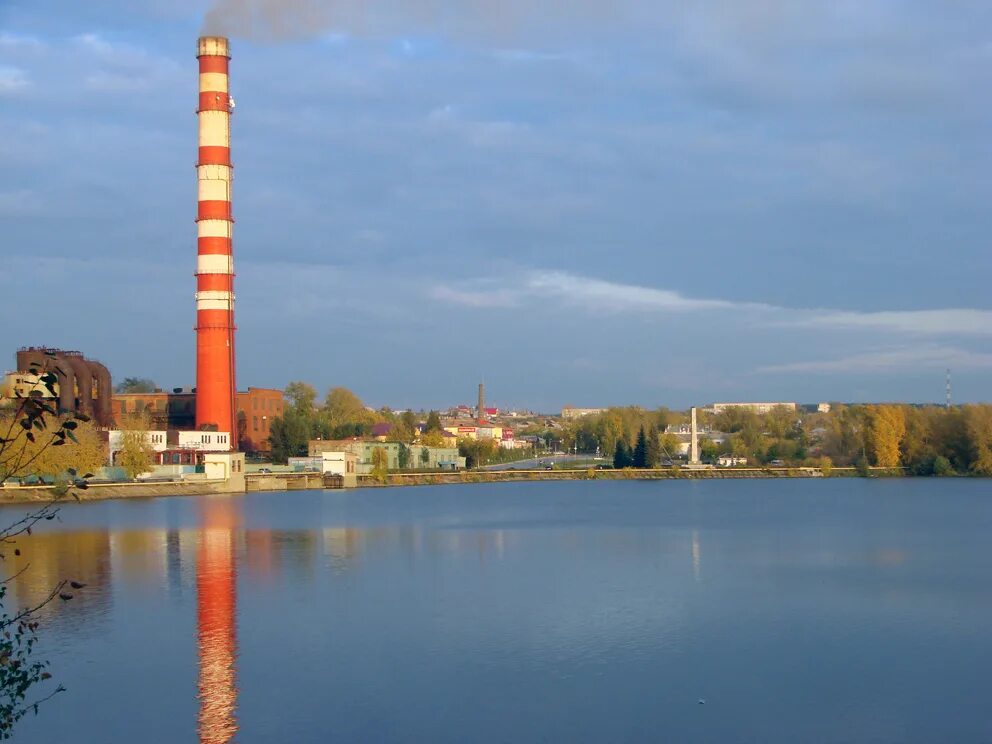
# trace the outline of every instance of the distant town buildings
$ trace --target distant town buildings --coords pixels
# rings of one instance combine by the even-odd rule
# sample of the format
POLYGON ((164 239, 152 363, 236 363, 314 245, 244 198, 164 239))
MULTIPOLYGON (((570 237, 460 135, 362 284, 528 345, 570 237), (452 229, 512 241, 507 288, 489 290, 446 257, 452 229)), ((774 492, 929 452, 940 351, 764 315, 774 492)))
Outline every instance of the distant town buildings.
POLYGON ((606 408, 579 408, 570 406, 566 406, 561 409, 561 418, 566 419, 566 420, 580 418, 589 415, 600 414, 606 411, 606 408))
POLYGON ((722 402, 710 404, 709 411, 715 414, 721 413, 731 408, 739 408, 751 411, 758 414, 765 414, 776 408, 782 407, 793 412, 797 410, 797 404, 794 402, 722 402))

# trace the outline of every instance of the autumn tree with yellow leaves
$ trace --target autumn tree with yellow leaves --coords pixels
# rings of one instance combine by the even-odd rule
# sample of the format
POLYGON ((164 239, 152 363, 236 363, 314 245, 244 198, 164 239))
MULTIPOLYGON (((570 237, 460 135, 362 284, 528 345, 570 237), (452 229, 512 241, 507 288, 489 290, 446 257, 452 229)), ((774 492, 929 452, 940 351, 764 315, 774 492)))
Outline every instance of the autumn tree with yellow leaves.
POLYGON ((906 420, 904 412, 900 406, 890 405, 869 406, 868 416, 867 444, 875 465, 879 467, 890 468, 900 467, 900 445, 906 432, 906 420))
POLYGON ((146 412, 122 418, 119 424, 122 432, 121 443, 121 448, 117 453, 116 464, 123 469, 129 479, 134 479, 139 475, 152 470, 154 451, 149 440, 150 418, 146 412))

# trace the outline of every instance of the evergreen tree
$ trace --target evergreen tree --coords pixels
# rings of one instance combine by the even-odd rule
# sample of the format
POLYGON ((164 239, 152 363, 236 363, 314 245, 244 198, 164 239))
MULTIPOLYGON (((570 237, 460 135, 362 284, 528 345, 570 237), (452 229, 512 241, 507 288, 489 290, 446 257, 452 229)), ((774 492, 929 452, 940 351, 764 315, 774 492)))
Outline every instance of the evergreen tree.
POLYGON ((625 441, 622 438, 617 440, 614 455, 613 465, 615 469, 621 469, 630 467, 631 463, 631 455, 630 450, 625 441))
POLYGON ((647 434, 646 467, 653 468, 660 466, 661 456, 660 441, 658 429, 653 425, 647 434))
POLYGON ((639 430, 633 453, 633 459, 632 463, 634 468, 643 468, 647 467, 647 452, 648 448, 646 435, 643 425, 639 430))
POLYGON ((437 412, 432 410, 427 417, 425 431, 427 432, 442 431, 442 427, 440 417, 437 412))

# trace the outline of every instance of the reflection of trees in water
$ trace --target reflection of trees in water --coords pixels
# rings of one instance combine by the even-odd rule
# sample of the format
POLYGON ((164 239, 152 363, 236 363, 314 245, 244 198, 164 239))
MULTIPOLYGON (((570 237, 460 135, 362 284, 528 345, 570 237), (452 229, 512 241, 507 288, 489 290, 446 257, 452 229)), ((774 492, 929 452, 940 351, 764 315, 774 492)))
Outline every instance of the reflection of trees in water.
POLYGON ((60 640, 99 633, 113 600, 111 588, 112 566, 110 533, 106 530, 39 533, 17 537, 16 545, 21 555, 14 554, 13 545, 6 552, 4 566, 14 578, 11 584, 14 601, 18 608, 33 607, 48 597, 54 587, 63 580, 74 580, 88 585, 84 590, 76 592, 73 602, 65 603, 57 600, 49 603, 39 610, 36 617, 54 637, 60 640))

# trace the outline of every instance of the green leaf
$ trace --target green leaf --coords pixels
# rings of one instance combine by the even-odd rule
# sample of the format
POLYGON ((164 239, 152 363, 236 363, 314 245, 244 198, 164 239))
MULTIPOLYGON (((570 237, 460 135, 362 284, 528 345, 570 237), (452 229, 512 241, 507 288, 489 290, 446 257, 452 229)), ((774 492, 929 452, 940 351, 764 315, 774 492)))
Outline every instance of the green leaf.
POLYGON ((70 420, 63 423, 63 428, 70 430, 75 430, 78 426, 78 422, 70 420))
POLYGON ((75 435, 73 431, 68 431, 67 434, 70 440, 74 441, 73 442, 78 444, 78 440, 75 435))

